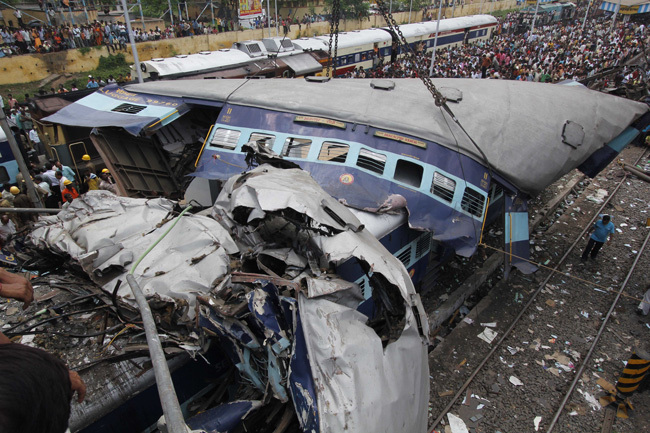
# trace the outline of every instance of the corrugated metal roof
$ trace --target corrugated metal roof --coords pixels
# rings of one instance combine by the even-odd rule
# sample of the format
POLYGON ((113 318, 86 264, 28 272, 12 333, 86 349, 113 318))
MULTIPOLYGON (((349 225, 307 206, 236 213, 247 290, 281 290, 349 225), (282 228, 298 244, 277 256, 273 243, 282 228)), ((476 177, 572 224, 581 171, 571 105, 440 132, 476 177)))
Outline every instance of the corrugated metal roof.
MULTIPOLYGON (((582 163, 588 156, 621 133, 624 129, 649 109, 645 104, 585 89, 539 83, 502 80, 434 79, 437 88, 447 87, 462 91, 462 101, 448 105, 465 129, 486 155, 492 167, 525 192, 535 194, 564 174, 582 163), (562 143, 563 127, 568 120, 581 125, 585 131, 585 142, 576 149, 562 143)), ((229 80, 152 82, 128 86, 129 90, 142 93, 225 101, 235 104, 325 117, 351 123, 364 124, 433 141, 468 155, 482 163, 483 158, 468 138, 445 112, 435 104, 423 83, 416 79, 396 79, 393 91, 371 88, 371 80, 357 79, 338 79, 322 82, 278 80, 229 80)))

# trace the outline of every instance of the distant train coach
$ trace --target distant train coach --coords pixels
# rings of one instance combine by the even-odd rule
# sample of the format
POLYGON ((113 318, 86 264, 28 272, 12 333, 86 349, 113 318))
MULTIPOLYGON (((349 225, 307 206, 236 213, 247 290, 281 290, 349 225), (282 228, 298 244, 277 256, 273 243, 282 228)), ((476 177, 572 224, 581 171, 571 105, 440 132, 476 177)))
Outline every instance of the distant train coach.
MULTIPOLYGON (((165 58, 158 58, 140 63, 144 78, 153 79, 210 78, 244 78, 248 77, 263 78, 322 75, 327 64, 329 48, 329 35, 293 40, 281 37, 265 38, 261 40, 237 42, 231 48, 165 58)), ((359 68, 370 69, 381 61, 394 61, 405 54, 399 43, 398 36, 387 27, 339 33, 335 62, 337 76, 359 68)), ((497 19, 489 14, 470 16, 441 20, 438 31, 437 48, 445 48, 489 39, 497 25, 497 19)), ((431 52, 436 40, 437 21, 403 25, 400 28, 407 42, 413 50, 431 52)))
POLYGON ((4 130, 0 129, 0 184, 9 183, 14 183, 16 175, 18 172, 18 165, 10 146, 4 130))

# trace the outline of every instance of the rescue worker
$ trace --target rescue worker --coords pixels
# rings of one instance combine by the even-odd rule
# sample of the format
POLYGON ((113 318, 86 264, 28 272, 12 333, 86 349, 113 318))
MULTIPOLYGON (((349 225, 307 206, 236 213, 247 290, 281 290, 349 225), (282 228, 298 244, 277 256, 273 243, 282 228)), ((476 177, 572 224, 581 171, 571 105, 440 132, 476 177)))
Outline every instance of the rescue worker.
POLYGON ((92 174, 96 174, 96 169, 95 164, 91 162, 91 157, 87 154, 82 155, 82 160, 85 161, 84 168, 84 173, 86 169, 89 169, 92 174))
POLYGON ((74 187, 72 182, 68 179, 66 179, 62 182, 64 183, 64 188, 61 192, 63 202, 71 202, 75 199, 79 197, 79 193, 77 191, 74 187))

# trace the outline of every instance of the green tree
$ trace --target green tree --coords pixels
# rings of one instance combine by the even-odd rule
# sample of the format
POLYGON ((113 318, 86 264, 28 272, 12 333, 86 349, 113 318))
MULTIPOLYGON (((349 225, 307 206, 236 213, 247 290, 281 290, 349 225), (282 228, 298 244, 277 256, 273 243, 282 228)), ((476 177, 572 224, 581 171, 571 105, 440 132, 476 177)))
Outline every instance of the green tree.
MULTIPOLYGON (((393 0, 392 3, 392 11, 395 12, 405 11, 408 12, 410 7, 412 11, 418 11, 423 9, 423 8, 432 4, 432 0, 411 0, 393 0)), ((385 5, 387 10, 390 10, 390 0, 384 0, 385 5)))
MULTIPOLYGON (((168 4, 167 0, 142 0, 143 15, 151 17, 158 17, 162 15, 168 8, 168 4)), ((172 1, 172 9, 176 7, 176 3, 172 1)), ((169 19, 168 15, 165 19, 169 19)))
MULTIPOLYGON (((339 3, 341 18, 346 18, 350 19, 355 18, 365 18, 369 16, 369 3, 363 0, 340 0, 339 3)), ((331 14, 333 4, 333 0, 325 0, 325 6, 324 10, 325 14, 331 14)))

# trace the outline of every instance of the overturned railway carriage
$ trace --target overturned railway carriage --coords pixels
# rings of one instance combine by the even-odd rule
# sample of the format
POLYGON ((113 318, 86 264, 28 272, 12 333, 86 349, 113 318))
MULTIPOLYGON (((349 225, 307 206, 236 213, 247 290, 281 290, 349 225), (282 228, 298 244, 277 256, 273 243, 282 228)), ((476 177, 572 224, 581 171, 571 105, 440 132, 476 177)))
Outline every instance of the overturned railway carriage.
POLYGON ((193 171, 187 196, 208 205, 214 201, 220 182, 250 166, 243 148, 249 142, 260 142, 268 149, 306 169, 327 192, 353 208, 378 212, 407 209, 410 228, 432 233, 432 238, 459 254, 469 256, 475 251, 489 204, 507 207, 507 242, 517 255, 527 256, 526 199, 577 166, 593 174, 639 132, 636 121, 645 122, 646 105, 592 91, 533 83, 443 79, 434 81, 459 123, 433 101, 419 80, 226 80, 188 82, 150 82, 121 89, 110 86, 87 98, 102 98, 103 110, 94 111, 82 100, 45 120, 54 122, 92 125, 99 128, 93 140, 116 176, 123 195, 178 194, 184 189, 182 174, 193 171), (192 161, 196 167, 178 167, 178 161, 192 161), (173 167, 164 153, 173 153, 173 167))
MULTIPOLYGON (((486 220, 505 214, 507 250, 523 258, 529 253, 526 200, 577 166, 593 177, 649 124, 647 105, 584 89, 525 82, 493 80, 432 80, 447 100, 447 109, 437 106, 420 81, 408 79, 392 80, 269 80, 157 81, 122 88, 108 87, 50 116, 47 121, 79 126, 94 125, 93 142, 115 176, 121 193, 128 196, 177 195, 196 205, 226 207, 232 199, 229 218, 242 225, 275 215, 278 203, 286 203, 290 191, 299 192, 292 209, 318 207, 330 225, 355 232, 365 227, 403 264, 414 283, 423 281, 428 261, 452 251, 467 257, 475 252, 486 220), (305 179, 266 168, 265 162, 278 166, 303 168, 334 201, 314 200, 305 179), (356 215, 357 221, 338 210, 338 204, 344 204, 356 215)), ((336 260, 354 256, 332 252, 337 274, 354 285, 363 299, 372 300, 381 281, 355 260, 336 260)), ((315 414, 320 421, 301 424, 304 431, 326 431, 346 418, 337 405, 332 412, 320 399, 315 414)), ((274 252, 257 261, 259 268, 275 269, 280 256, 287 269, 290 257, 274 252)), ((402 405, 379 411, 408 419, 413 413, 402 405)), ((352 386, 332 391, 330 402, 355 392, 352 386)), ((353 414, 379 421, 370 406, 353 414)), ((272 231, 232 232, 242 239, 272 231)), ((293 391, 296 408, 309 406, 309 397, 296 402, 296 387, 293 391)), ((349 431, 367 431, 368 422, 359 422, 349 431)), ((281 214, 291 224, 302 220, 291 213, 281 214)), ((526 262, 511 261, 525 272, 532 269, 526 262)), ((399 431, 381 422, 375 431, 399 431)), ((408 431, 419 431, 420 418, 409 425, 408 431)), ((174 289, 161 295, 185 298, 174 289)), ((150 268, 149 275, 158 279, 157 267, 150 268)), ((319 266, 310 260, 309 266, 314 272, 319 266)), ((399 394, 391 394, 392 401, 400 401, 399 394)))
MULTIPOLYGON (((203 51, 196 54, 180 55, 169 58, 157 58, 140 63, 145 78, 155 79, 206 78, 235 78, 254 77, 265 78, 295 76, 319 75, 327 64, 330 39, 328 35, 294 40, 281 37, 264 38, 260 41, 256 40, 237 42, 231 48, 214 51, 203 51)), ((337 69, 336 74, 341 75, 358 68, 370 69, 382 62, 394 61, 405 55, 405 49, 401 46, 397 35, 386 27, 339 33, 335 61, 337 69)), ((497 26, 497 19, 490 15, 475 15, 441 20, 438 32, 437 49, 490 39, 497 26)), ((402 25, 400 29, 411 49, 419 52, 433 52, 438 25, 435 21, 402 25)))

